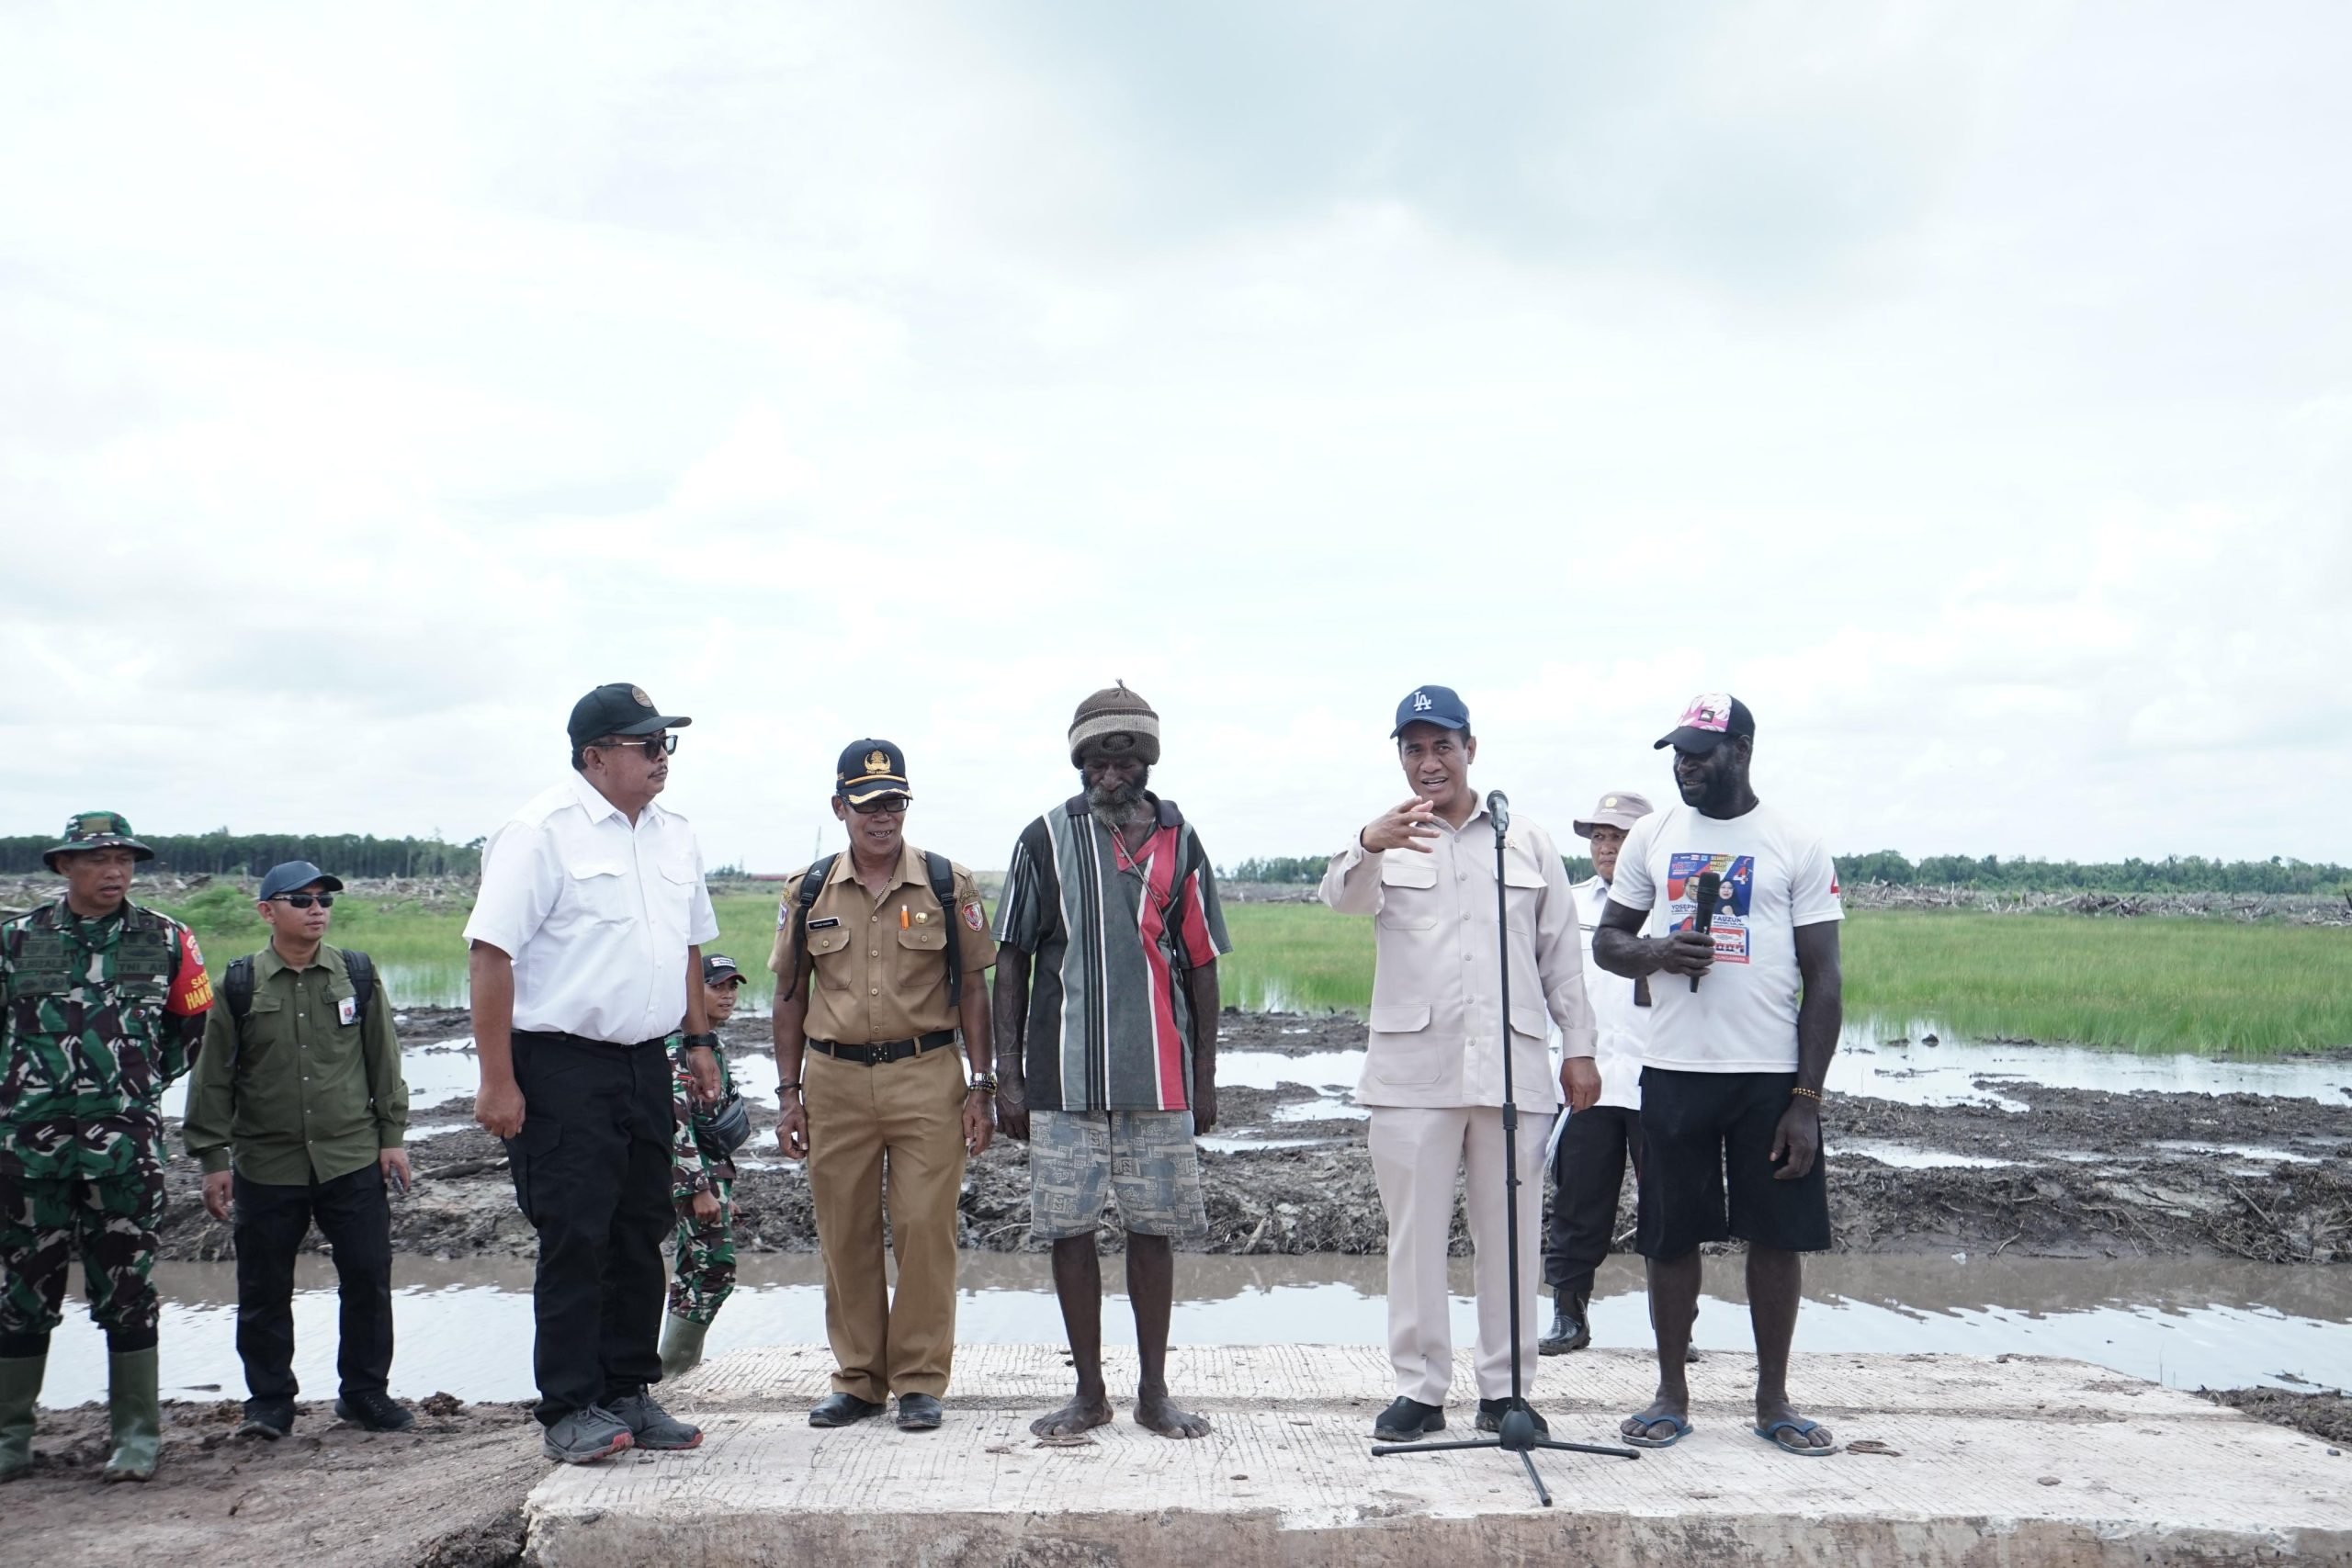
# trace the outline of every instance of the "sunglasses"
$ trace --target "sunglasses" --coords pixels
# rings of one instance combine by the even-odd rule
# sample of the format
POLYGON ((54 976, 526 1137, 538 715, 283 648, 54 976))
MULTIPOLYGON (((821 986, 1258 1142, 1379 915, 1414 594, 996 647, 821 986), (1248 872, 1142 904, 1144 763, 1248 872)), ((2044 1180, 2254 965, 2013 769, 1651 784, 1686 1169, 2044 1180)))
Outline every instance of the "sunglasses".
POLYGON ((664 755, 674 754, 679 738, 673 732, 641 739, 612 737, 592 743, 591 749, 602 749, 620 750, 639 750, 649 761, 654 761, 664 755))
POLYGON ((275 897, 271 901, 283 902, 298 909, 307 908, 315 904, 322 908, 331 908, 334 902, 335 895, 330 892, 311 893, 307 892, 294 892, 275 897))
POLYGON ((851 803, 851 810, 862 816, 883 814, 897 815, 905 813, 909 807, 909 797, 902 795, 884 795, 873 799, 851 803))

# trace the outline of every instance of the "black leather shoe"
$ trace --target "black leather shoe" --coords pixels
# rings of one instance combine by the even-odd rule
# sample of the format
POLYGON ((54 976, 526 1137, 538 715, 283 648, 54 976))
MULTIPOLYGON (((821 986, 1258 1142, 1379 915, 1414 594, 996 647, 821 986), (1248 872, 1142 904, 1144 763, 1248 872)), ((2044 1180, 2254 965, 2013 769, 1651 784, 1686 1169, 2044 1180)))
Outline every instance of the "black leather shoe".
POLYGON ((296 1409, 291 1401, 265 1403, 249 1401, 245 1405, 244 1417, 237 1430, 237 1436, 257 1436, 273 1441, 289 1435, 295 1424, 296 1409))
POLYGON ((883 1404, 871 1402, 845 1393, 834 1393, 808 1411, 808 1425, 818 1427, 846 1427, 881 1413, 887 1407, 883 1404))
POLYGON ((1376 1420, 1373 1434, 1374 1440, 1385 1442, 1409 1442, 1445 1429, 1445 1418, 1442 1406, 1425 1404, 1400 1396, 1388 1406, 1376 1420))
POLYGON ((388 1432, 406 1430, 413 1425, 413 1417, 409 1411, 383 1392, 345 1393, 334 1406, 335 1416, 372 1431, 388 1432))
POLYGON ((900 1431, 924 1431, 937 1429, 941 1425, 943 1415, 942 1402, 936 1396, 917 1393, 899 1394, 896 1425, 900 1431))
POLYGON ((1538 1342, 1539 1355, 1548 1356, 1575 1351, 1587 1348, 1591 1341, 1587 1312, 1587 1294, 1579 1293, 1574 1296, 1555 1295, 1555 1314, 1551 1328, 1538 1342))
MULTIPOLYGON (((1498 1433, 1503 1418, 1510 1410, 1510 1401, 1507 1399, 1483 1399, 1479 1400, 1476 1426, 1480 1432, 1498 1433)), ((1548 1426, 1543 1416, 1531 1408, 1528 1413, 1539 1436, 1548 1436, 1548 1426)))

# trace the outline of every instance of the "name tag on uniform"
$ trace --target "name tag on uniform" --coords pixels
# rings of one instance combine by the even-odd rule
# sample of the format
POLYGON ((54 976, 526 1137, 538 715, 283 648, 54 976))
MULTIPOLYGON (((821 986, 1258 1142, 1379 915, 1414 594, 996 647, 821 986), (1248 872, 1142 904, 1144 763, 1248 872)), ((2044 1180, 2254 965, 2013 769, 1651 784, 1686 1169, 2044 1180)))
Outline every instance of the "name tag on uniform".
POLYGON ((356 997, 346 997, 338 1000, 338 1015, 340 1025, 348 1026, 355 1024, 358 1019, 356 997))
POLYGON ((839 926, 842 920, 837 917, 827 917, 808 920, 808 928, 811 930, 830 929, 839 926))

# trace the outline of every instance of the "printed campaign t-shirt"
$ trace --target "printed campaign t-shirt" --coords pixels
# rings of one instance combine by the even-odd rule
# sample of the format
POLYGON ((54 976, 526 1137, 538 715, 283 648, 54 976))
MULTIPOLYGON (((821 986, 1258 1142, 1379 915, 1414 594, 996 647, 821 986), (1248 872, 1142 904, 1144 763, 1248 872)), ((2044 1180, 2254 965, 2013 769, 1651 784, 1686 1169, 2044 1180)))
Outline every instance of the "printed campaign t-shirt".
POLYGON ((1823 840, 1765 804, 1735 819, 1717 819, 1681 804, 1636 821, 1622 848, 1610 901, 1650 912, 1643 934, 1656 938, 1695 926, 1700 876, 1712 868, 1722 881, 1712 925, 1715 963, 1693 993, 1688 977, 1661 972, 1649 977, 1653 1008, 1644 1060, 1648 1066, 1699 1072, 1789 1072, 1798 1066, 1797 1021, 1801 987, 1793 932, 1797 927, 1843 919, 1836 870, 1823 840))

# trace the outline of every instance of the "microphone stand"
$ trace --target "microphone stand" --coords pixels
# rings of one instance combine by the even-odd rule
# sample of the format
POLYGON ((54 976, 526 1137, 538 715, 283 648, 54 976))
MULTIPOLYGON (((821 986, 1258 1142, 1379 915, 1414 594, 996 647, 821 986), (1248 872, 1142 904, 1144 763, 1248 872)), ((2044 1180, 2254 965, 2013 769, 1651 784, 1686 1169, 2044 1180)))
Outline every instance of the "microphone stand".
POLYGON ((1519 1455, 1543 1507, 1554 1506, 1554 1501, 1534 1464, 1532 1453, 1540 1449, 1639 1460, 1639 1452, 1632 1449, 1562 1441, 1540 1434, 1524 1396, 1521 1321, 1521 1261, 1518 1214, 1517 1114, 1514 1093, 1510 1007, 1510 964, 1504 853, 1510 805, 1500 791, 1491 793, 1486 801, 1495 834, 1498 938, 1500 975, 1499 1010, 1503 1057, 1503 1121, 1506 1163, 1506 1251, 1510 1309, 1511 1389, 1510 1404, 1496 1436, 1429 1443, 1374 1445, 1374 1457, 1495 1449, 1519 1455))

